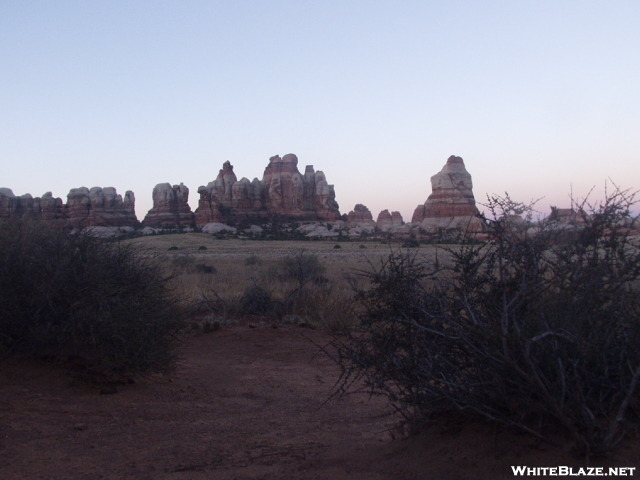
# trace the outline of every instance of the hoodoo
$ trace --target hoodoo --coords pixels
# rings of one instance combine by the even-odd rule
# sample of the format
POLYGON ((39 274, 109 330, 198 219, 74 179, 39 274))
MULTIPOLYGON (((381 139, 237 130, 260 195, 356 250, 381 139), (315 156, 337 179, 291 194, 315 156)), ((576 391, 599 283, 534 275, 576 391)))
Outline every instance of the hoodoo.
POLYGON ((339 208, 335 200, 335 193, 333 185, 329 185, 323 172, 314 170, 313 165, 306 166, 304 174, 300 173, 297 166, 298 158, 293 154, 288 154, 281 158, 277 155, 270 158, 261 180, 254 178, 252 182, 245 178, 238 180, 229 161, 225 162, 216 179, 205 186, 199 187, 198 192, 200 196, 198 207, 195 213, 196 223, 199 226, 214 222, 233 222, 243 220, 270 220, 274 218, 304 221, 335 220, 340 217, 339 208))
POLYGON ((171 228, 194 227, 194 215, 188 203, 189 189, 184 184, 174 185, 173 186, 169 183, 162 183, 155 186, 152 193, 153 203, 153 208, 149 210, 142 223, 145 227, 160 228, 171 228))
POLYGON ((482 221, 475 216, 479 214, 473 193, 473 186, 471 176, 466 169, 463 159, 457 156, 450 156, 441 171, 431 177, 432 192, 427 199, 424 204, 417 206, 413 214, 412 223, 417 224, 425 231, 431 231, 445 229, 459 229, 467 231, 477 231, 482 228, 482 221))

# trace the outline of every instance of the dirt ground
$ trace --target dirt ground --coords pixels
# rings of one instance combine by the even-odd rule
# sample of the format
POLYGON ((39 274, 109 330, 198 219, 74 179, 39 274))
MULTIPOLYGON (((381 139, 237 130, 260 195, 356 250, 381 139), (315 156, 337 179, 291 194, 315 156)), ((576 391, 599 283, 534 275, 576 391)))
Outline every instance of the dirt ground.
POLYGON ((528 436, 485 425, 431 429, 418 436, 402 437, 397 434, 396 421, 384 399, 357 394, 341 398, 331 398, 338 371, 334 363, 316 347, 331 341, 327 333, 293 326, 251 328, 241 325, 185 339, 177 371, 168 376, 158 376, 118 388, 116 394, 75 381, 63 372, 45 366, 6 360, 0 364, 0 478, 6 480, 142 479, 196 480, 200 479, 401 480, 417 479, 450 480, 514 478, 510 465, 547 466, 640 466, 640 449, 637 442, 624 446, 616 457, 590 462, 572 456, 566 448, 542 444, 528 436))

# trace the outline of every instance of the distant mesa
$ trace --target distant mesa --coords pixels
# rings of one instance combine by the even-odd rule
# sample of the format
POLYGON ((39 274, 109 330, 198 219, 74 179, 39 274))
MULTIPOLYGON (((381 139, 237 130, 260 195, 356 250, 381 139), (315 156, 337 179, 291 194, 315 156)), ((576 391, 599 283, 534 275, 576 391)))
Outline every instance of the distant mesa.
POLYGON ((112 187, 94 187, 90 189, 83 187, 71 189, 65 205, 60 198, 54 198, 50 191, 39 197, 33 197, 29 194, 15 196, 10 188, 0 188, 0 218, 28 218, 48 220, 63 227, 80 228, 101 226, 110 227, 137 227, 139 223, 135 214, 135 198, 133 192, 126 191, 124 198, 112 187))

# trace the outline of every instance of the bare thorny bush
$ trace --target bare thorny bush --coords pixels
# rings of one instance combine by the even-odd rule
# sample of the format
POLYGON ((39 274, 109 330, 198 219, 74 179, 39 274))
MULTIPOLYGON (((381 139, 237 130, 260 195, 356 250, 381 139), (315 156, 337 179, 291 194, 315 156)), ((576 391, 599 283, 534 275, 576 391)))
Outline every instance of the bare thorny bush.
POLYGON ((364 310, 360 329, 346 332, 338 344, 338 361, 342 369, 342 389, 348 389, 361 379, 371 392, 385 395, 410 422, 436 421, 456 410, 519 428, 544 439, 559 426, 572 436, 579 450, 586 455, 603 454, 615 448, 633 425, 637 425, 639 413, 640 351, 640 298, 637 292, 640 274, 640 249, 632 241, 634 195, 616 188, 601 205, 578 204, 580 226, 562 228, 550 221, 539 221, 534 231, 512 215, 532 217, 533 207, 512 201, 509 196, 488 198, 487 242, 447 249, 451 262, 444 268, 419 262, 414 256, 394 254, 368 276, 372 287, 357 292, 364 310))

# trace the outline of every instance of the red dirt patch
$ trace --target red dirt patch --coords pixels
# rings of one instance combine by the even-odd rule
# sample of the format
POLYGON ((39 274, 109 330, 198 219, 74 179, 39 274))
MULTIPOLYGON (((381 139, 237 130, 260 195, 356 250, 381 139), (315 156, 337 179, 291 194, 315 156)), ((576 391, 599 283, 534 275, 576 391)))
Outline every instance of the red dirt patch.
MULTIPOLYGON (((70 380, 66 373, 40 365, 26 365, 7 360, 0 366, 0 478, 5 480, 142 479, 271 479, 374 480, 514 478, 509 465, 551 466, 562 465, 587 466, 587 462, 571 456, 566 450, 536 442, 533 438, 482 425, 447 430, 435 429, 413 438, 393 440, 394 419, 386 400, 359 394, 338 399, 330 398, 338 373, 337 367, 316 347, 331 340, 325 333, 293 327, 251 329, 241 326, 186 339, 177 371, 168 377, 157 377, 120 388, 116 395, 100 395, 100 390, 70 380)), ((637 442, 621 450, 617 457, 590 463, 594 465, 638 466, 640 453, 637 442)))

